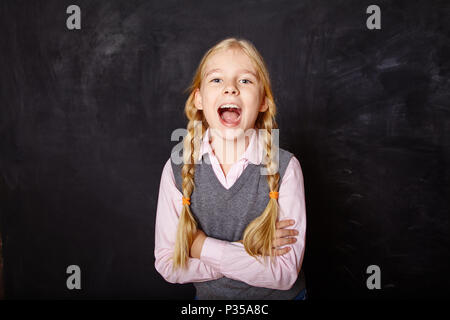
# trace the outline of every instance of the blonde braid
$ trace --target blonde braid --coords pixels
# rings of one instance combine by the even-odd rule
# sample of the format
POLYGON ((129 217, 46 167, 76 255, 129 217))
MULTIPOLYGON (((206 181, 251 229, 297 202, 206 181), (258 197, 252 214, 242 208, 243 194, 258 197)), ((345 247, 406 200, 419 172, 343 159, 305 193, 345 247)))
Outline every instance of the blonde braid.
MULTIPOLYGON (((192 103, 192 97, 189 97, 186 103, 185 113, 189 120, 187 127, 188 132, 184 140, 183 158, 184 162, 181 172, 182 178, 182 192, 184 198, 190 198, 195 186, 194 181, 195 169, 195 165, 199 150, 196 146, 197 141, 194 140, 200 138, 195 136, 195 126, 199 123, 204 123, 204 118, 203 113, 195 108, 192 103)), ((173 257, 173 268, 186 268, 189 257, 189 252, 193 242, 197 229, 197 223, 192 213, 188 202, 183 204, 179 220, 173 257)), ((202 134, 203 132, 203 124, 202 126, 202 134)))
MULTIPOLYGON (((269 198, 268 203, 263 213, 249 224, 244 232, 243 241, 244 246, 247 253, 255 258, 260 255, 264 257, 270 256, 271 260, 274 261, 274 257, 272 248, 273 244, 273 240, 276 230, 276 223, 278 216, 278 202, 276 198, 272 198, 267 195, 269 198)), ((274 174, 277 164, 272 161, 272 129, 278 128, 274 116, 275 116, 274 107, 271 102, 272 100, 268 99, 269 107, 267 111, 258 119, 256 124, 257 128, 261 128, 265 129, 265 138, 264 142, 266 154, 265 158, 267 173, 268 171, 267 180, 270 192, 277 192, 279 187, 279 182, 280 176, 278 170, 274 174)))

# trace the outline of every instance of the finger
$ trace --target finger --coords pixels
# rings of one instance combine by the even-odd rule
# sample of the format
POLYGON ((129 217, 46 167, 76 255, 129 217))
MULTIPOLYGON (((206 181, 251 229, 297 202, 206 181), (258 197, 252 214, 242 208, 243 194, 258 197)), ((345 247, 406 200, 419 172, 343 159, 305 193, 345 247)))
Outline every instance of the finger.
POLYGON ((281 247, 287 244, 291 244, 297 242, 297 238, 293 237, 289 237, 287 238, 278 238, 276 239, 272 242, 273 246, 272 248, 276 248, 281 247))
POLYGON ((299 234, 298 230, 294 229, 278 229, 280 230, 276 230, 275 237, 275 239, 279 238, 288 237, 290 236, 293 237, 297 236, 299 234))
POLYGON ((289 252, 292 249, 289 247, 284 247, 286 248, 278 249, 273 249, 274 255, 276 256, 280 256, 285 254, 289 252))
POLYGON ((292 244, 298 241, 297 240, 294 236, 294 238, 283 238, 277 239, 277 240, 273 242, 273 248, 277 248, 285 245, 292 244))
POLYGON ((281 229, 294 224, 295 222, 294 220, 290 219, 285 219, 287 220, 283 220, 276 222, 276 229, 281 229))
POLYGON ((281 220, 277 222, 276 223, 276 229, 281 229, 289 226, 294 224, 294 220, 290 219, 284 219, 286 220, 281 220))

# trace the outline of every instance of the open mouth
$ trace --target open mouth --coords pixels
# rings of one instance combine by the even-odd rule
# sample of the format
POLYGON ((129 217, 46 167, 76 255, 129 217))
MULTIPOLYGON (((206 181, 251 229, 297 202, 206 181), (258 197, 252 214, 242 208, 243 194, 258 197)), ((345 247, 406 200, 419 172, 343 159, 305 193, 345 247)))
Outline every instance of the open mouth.
POLYGON ((225 126, 232 127, 236 126, 240 123, 241 113, 241 108, 235 104, 224 104, 218 108, 218 111, 219 117, 221 121, 225 126))

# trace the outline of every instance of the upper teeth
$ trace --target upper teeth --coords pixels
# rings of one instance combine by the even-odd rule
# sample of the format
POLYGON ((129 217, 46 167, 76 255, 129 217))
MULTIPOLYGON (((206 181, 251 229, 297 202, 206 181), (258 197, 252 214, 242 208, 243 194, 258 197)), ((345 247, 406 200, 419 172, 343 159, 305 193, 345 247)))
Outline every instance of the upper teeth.
POLYGON ((226 104, 219 107, 222 108, 235 108, 240 109, 237 105, 233 104, 226 104))

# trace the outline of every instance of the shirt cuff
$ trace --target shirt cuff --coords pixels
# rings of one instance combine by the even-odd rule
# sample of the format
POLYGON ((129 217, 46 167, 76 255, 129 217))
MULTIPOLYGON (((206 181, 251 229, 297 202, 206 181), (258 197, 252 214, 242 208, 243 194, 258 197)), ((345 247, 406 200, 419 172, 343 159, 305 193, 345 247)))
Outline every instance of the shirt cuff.
POLYGON ((204 263, 209 265, 215 269, 220 272, 220 267, 223 254, 225 250, 226 241, 224 241, 209 237, 207 237, 203 244, 201 253, 200 258, 204 263))

